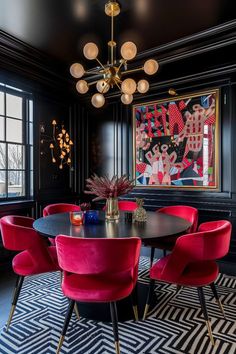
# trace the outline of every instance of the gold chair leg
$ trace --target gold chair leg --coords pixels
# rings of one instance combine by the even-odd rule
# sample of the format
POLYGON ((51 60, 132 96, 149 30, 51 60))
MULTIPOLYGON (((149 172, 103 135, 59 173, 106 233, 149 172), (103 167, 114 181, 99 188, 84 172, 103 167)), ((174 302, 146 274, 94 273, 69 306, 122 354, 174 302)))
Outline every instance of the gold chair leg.
POLYGON ((74 308, 74 310, 78 319, 79 320, 80 320, 80 316, 77 303, 75 303, 74 308))
POLYGON ((217 291, 216 284, 215 286, 214 282, 210 284, 211 289, 213 293, 215 299, 218 304, 219 307, 222 313, 224 318, 226 318, 223 306, 220 299, 218 294, 217 291))
POLYGON ((14 305, 12 305, 9 316, 7 323, 7 325, 6 332, 7 332, 11 323, 11 322, 15 309, 16 306, 14 305))
POLYGON ((57 354, 61 353, 60 352, 60 350, 61 348, 65 337, 63 336, 61 336, 59 341, 56 353, 57 354))
POLYGON ((215 343, 212 332, 210 321, 208 321, 210 320, 206 321, 207 328, 210 339, 213 346, 214 346, 215 343))
POLYGON ((133 311, 135 319, 135 321, 138 321, 139 319, 138 312, 138 308, 136 304, 134 307, 133 305, 133 311))
POLYGON ((218 300, 216 300, 222 313, 224 317, 225 319, 226 317, 223 306, 219 298, 218 300))
POLYGON ((120 348, 119 341, 116 341, 115 344, 115 348, 116 354, 120 354, 120 348))
POLYGON ((145 320, 146 317, 149 309, 149 304, 146 304, 145 307, 143 316, 143 320, 145 320))

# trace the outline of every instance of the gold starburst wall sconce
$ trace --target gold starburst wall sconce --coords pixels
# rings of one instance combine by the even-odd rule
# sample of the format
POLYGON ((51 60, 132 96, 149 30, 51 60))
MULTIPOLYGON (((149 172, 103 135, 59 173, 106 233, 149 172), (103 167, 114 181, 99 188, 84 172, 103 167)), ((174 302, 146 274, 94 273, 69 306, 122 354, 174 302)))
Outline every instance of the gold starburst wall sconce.
MULTIPOLYGON (((49 147, 51 156, 51 160, 53 164, 57 164, 60 170, 65 166, 69 166, 71 169, 72 160, 72 156, 71 158, 72 152, 73 142, 70 137, 70 135, 62 124, 60 129, 55 118, 52 123, 52 136, 45 135, 45 128, 43 124, 40 125, 41 140, 41 144, 44 144, 45 142, 49 143, 49 147)), ((41 156, 45 153, 41 152, 41 156)))

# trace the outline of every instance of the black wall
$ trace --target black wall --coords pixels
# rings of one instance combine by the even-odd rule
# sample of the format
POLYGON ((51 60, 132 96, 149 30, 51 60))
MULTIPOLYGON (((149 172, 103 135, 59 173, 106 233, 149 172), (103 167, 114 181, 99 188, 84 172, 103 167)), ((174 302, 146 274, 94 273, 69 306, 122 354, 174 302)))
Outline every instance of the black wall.
MULTIPOLYGON (((136 67, 141 59, 152 57, 156 58, 161 64, 160 71, 154 78, 148 95, 142 96, 136 96, 134 103, 144 102, 169 97, 168 92, 169 88, 174 87, 179 95, 184 94, 198 92, 205 89, 220 88, 220 188, 220 192, 194 191, 182 191, 150 188, 142 189, 135 188, 129 198, 144 197, 146 209, 155 210, 160 207, 173 204, 184 204, 193 206, 199 209, 200 215, 200 222, 218 219, 227 219, 233 222, 233 231, 230 252, 224 260, 226 268, 230 264, 230 271, 235 273, 236 253, 236 149, 235 143, 236 127, 236 59, 235 55, 236 49, 236 22, 231 22, 194 36, 142 53, 132 67, 136 67)), ((86 103, 88 115, 84 121, 84 129, 83 138, 87 145, 84 169, 88 175, 94 172, 98 174, 118 174, 127 173, 133 176, 132 165, 133 144, 132 137, 132 107, 126 107, 120 103, 120 97, 113 94, 104 108, 97 110, 93 109, 90 103, 86 103)))
MULTIPOLYGON (((34 105, 34 180, 35 191, 34 194, 35 209, 32 215, 39 216, 44 205, 50 202, 62 200, 74 201, 78 198, 77 187, 77 171, 79 171, 77 154, 78 126, 79 116, 82 108, 73 103, 79 98, 74 95, 72 83, 69 80, 69 75, 67 66, 42 53, 28 45, 5 33, 0 30, 0 45, 1 49, 0 62, 0 81, 12 86, 20 88, 32 94, 34 105), (58 166, 51 163, 51 158, 48 139, 52 134, 52 127, 51 123, 54 118, 59 124, 64 124, 75 144, 73 158, 73 167, 70 171, 66 166, 63 170, 59 170, 58 166), (45 128, 45 132, 41 134, 40 127, 42 124, 45 128)), ((5 203, 0 204, 2 212, 6 206, 5 203)))
MULTIPOLYGON (((21 213, 39 217, 45 204, 60 201, 78 202, 87 198, 83 194, 86 178, 93 172, 100 174, 109 173, 110 175, 127 173, 132 175, 132 108, 120 104, 120 96, 116 93, 111 94, 105 107, 99 110, 93 109, 87 97, 83 100, 75 94, 74 85, 68 79, 67 68, 21 42, 3 33, 0 33, 0 44, 3 49, 0 58, 0 74, 3 79, 18 86, 24 85, 25 89, 33 94, 35 103, 35 197, 33 201, 8 205, 0 205, 0 216, 6 213, 21 213), (49 163, 48 156, 39 154, 45 148, 40 145, 40 123, 44 122, 49 133, 50 123, 53 118, 57 118, 69 128, 75 143, 73 171, 66 170, 60 171, 49 163)), ((225 267, 231 272, 235 271, 236 253, 236 168, 235 160, 236 150, 234 135, 236 135, 236 62, 235 58, 236 42, 236 20, 196 35, 185 38, 139 54, 136 61, 132 65, 133 69, 147 58, 156 58, 160 64, 160 72, 152 79, 150 93, 144 96, 136 95, 135 103, 168 97, 168 89, 173 86, 179 94, 198 92, 204 89, 220 88, 220 148, 221 152, 220 175, 220 191, 216 192, 164 190, 160 189, 134 189, 129 198, 144 197, 146 209, 154 210, 165 205, 178 204, 185 204, 197 207, 200 212, 200 221, 220 219, 230 219, 233 224, 233 232, 230 253, 225 259, 225 267)))
MULTIPOLYGON (((68 202, 79 203, 79 196, 77 192, 77 171, 79 171, 77 155, 77 124, 81 108, 76 104, 75 110, 74 98, 71 83, 65 76, 66 69, 63 65, 54 61, 49 57, 45 55, 33 48, 5 33, 0 31, 0 46, 1 50, 0 61, 0 81, 14 87, 20 88, 32 94, 32 98, 34 103, 34 196, 32 200, 14 201, 6 203, 0 201, 0 217, 9 214, 16 214, 30 216, 37 218, 42 215, 42 210, 45 205, 56 202, 68 202), (73 158, 73 169, 65 168, 61 170, 51 162, 51 158, 49 146, 49 142, 45 141, 42 145, 41 140, 45 138, 45 135, 52 136, 52 128, 51 123, 54 118, 60 123, 63 123, 70 133, 72 139, 75 143, 74 147, 75 151, 73 158), (41 135, 39 127, 43 124, 45 128, 45 133, 41 135)), ((9 253, 3 250, 0 240, 0 264, 9 260, 9 253)))

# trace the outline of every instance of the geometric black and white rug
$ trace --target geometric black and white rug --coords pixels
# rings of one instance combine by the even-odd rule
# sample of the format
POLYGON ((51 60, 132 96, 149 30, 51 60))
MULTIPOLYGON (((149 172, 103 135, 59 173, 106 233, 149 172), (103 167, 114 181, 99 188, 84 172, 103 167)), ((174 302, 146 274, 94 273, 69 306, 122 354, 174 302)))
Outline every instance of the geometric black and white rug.
MULTIPOLYGON (((215 347, 212 346, 208 337, 204 319, 201 314, 199 302, 196 289, 186 288, 176 295, 176 286, 160 283, 156 283, 155 291, 157 296, 158 302, 145 321, 134 322, 133 320, 119 323, 119 330, 121 354, 219 354, 236 354, 236 278, 220 275, 217 281, 219 295, 223 304, 227 319, 223 318, 209 287, 205 287, 205 293, 209 315, 215 340, 215 347)), ((1 329, 0 340, 0 354, 55 354, 68 302, 63 296, 60 287, 60 277, 58 272, 26 278, 21 293, 9 331, 5 333, 5 328, 1 329)), ((82 318, 78 321, 75 315, 73 314, 60 354, 114 354, 114 349, 112 327, 110 323, 98 322, 82 318)), ((141 257, 140 264, 139 281, 148 285, 148 271, 149 259, 141 257)))

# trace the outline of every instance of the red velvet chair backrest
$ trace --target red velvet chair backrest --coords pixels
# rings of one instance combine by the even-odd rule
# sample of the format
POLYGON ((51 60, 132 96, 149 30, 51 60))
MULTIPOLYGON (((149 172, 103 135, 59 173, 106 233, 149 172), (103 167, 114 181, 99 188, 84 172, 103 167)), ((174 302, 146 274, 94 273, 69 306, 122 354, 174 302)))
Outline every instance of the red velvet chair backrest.
POLYGON ((128 211, 133 211, 137 209, 138 207, 137 203, 133 201, 127 201, 123 200, 125 201, 118 201, 118 206, 119 210, 128 211))
POLYGON ((56 204, 51 204, 47 206, 43 209, 43 215, 44 217, 50 215, 60 213, 73 212, 77 211, 81 211, 81 210, 80 206, 74 204, 62 203, 58 203, 56 204))
POLYGON ((34 219, 26 217, 9 215, 11 216, 5 216, 1 218, 1 228, 3 244, 5 248, 10 250, 17 251, 21 251, 33 247, 39 236, 34 230, 32 226, 34 219))
POLYGON ((129 238, 100 239, 93 238, 89 239, 78 238, 62 235, 58 235, 56 238, 56 243, 59 265, 65 271, 74 273, 87 275, 92 274, 113 274, 113 275, 127 272, 131 275, 131 279, 136 283, 138 271, 137 273, 140 252, 141 244, 141 240, 135 237, 129 238))
POLYGON ((10 215, 2 217, 0 221, 2 238, 4 247, 9 250, 16 251, 26 251, 30 254, 32 262, 36 265, 39 264, 41 265, 42 271, 48 268, 48 265, 53 263, 53 262, 47 249, 46 241, 32 228, 32 226, 34 219, 27 217, 10 215))
MULTIPOLYGON (((120 200, 122 201, 118 201, 118 206, 119 210, 124 211, 129 211, 131 212, 137 209, 138 207, 137 203, 133 201, 129 201, 123 200, 125 201, 120 200)), ((106 209, 106 204, 103 208, 104 212, 106 209)))
POLYGON ((158 212, 167 214, 175 216, 180 217, 187 220, 192 223, 192 225, 189 229, 188 232, 191 233, 196 232, 198 223, 198 210, 195 208, 190 206, 180 205, 175 205, 177 206, 172 206, 164 207, 156 211, 158 212))
POLYGON ((175 246, 172 252, 169 256, 167 263, 162 272, 161 279, 174 282, 177 281, 188 265, 200 261, 210 261, 219 259, 225 256, 229 250, 232 227, 231 222, 224 220, 207 222, 200 225, 199 232, 182 236, 177 239, 175 246))

